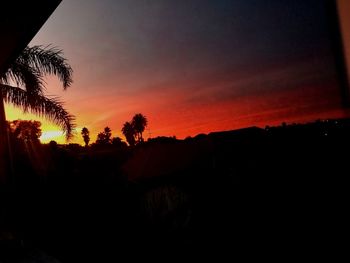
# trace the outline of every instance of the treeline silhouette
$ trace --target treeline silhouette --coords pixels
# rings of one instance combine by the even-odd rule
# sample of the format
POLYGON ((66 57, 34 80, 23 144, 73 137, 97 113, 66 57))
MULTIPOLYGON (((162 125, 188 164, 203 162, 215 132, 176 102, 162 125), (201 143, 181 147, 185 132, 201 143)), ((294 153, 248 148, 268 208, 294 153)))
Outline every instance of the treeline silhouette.
MULTIPOLYGON (((142 135, 145 129, 148 124, 148 120, 143 114, 139 113, 134 115, 134 116, 130 122, 125 122, 121 130, 126 139, 126 140, 131 147, 144 142, 143 135, 142 135)), ((111 130, 107 125, 102 132, 98 133, 96 141, 91 146, 101 146, 112 145, 123 148, 127 146, 126 142, 124 142, 122 138, 118 137, 112 137, 112 132, 111 130)), ((81 135, 84 141, 86 148, 89 144, 90 140, 90 132, 87 127, 83 127, 81 131, 81 135)))
MULTIPOLYGON (((41 133, 36 132, 26 137, 13 125, 11 134, 13 178, 12 189, 1 188, 2 223, 13 233, 13 240, 23 240, 25 244, 40 247, 63 262, 71 262, 89 260, 119 259, 125 256, 131 259, 140 255, 145 258, 152 258, 162 255, 173 258, 190 254, 197 257, 211 254, 233 258, 256 256, 276 256, 280 253, 297 257, 305 253, 332 252, 345 246, 340 237, 345 237, 347 224, 348 160, 350 123, 349 119, 321 120, 306 124, 294 124, 263 128, 253 127, 239 130, 202 134, 182 140, 171 137, 160 137, 144 140, 141 134, 134 133, 135 144, 113 143, 110 129, 105 129, 98 137, 96 143, 89 146, 89 140, 85 140, 86 146, 76 144, 60 145, 54 142, 44 145, 30 138, 41 133)), ((83 129, 82 136, 87 138, 88 130, 83 129)))

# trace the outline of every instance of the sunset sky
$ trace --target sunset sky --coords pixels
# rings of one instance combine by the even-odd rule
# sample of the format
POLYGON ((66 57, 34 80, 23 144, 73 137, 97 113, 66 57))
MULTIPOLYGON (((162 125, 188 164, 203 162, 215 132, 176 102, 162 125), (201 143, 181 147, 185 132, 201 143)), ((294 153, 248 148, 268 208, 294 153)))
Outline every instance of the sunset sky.
MULTIPOLYGON (((221 0, 64 0, 29 45, 52 45, 62 48, 74 71, 74 83, 67 91, 63 91, 55 79, 48 79, 48 94, 60 96, 69 112, 76 116, 77 134, 73 142, 83 143, 79 132, 84 125, 91 131, 91 142, 95 141, 97 134, 106 126, 111 127, 113 136, 123 137, 120 131, 123 123, 130 120, 135 113, 143 113, 150 121, 144 137, 175 136, 180 138, 213 131, 227 130, 256 125, 261 126, 277 124, 282 122, 305 121, 328 117, 341 117, 345 114, 340 108, 340 97, 329 39, 325 8, 320 0, 269 1, 253 0, 237 1, 221 0)), ((63 144, 64 138, 56 127, 43 120, 43 142, 55 140, 63 144)), ((25 115, 7 105, 7 119, 40 119, 34 116, 25 115)))

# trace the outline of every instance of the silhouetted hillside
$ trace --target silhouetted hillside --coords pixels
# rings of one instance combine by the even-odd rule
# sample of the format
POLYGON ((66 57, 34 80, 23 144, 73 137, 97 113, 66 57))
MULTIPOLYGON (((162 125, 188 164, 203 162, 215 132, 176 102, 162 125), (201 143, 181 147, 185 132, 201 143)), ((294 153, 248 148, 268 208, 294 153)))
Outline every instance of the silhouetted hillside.
POLYGON ((346 119, 322 121, 301 125, 296 124, 262 128, 253 127, 234 131, 217 132, 180 140, 163 137, 154 139, 131 148, 119 148, 114 145, 83 147, 76 145, 42 145, 40 149, 46 165, 42 167, 33 167, 35 160, 27 157, 18 143, 18 155, 14 161, 20 161, 21 166, 16 166, 16 185, 10 192, 2 191, 2 207, 6 213, 5 220, 15 234, 29 244, 34 244, 62 261, 71 262, 84 259, 119 258, 126 255, 133 257, 135 251, 143 251, 146 258, 161 254, 182 256, 189 253, 193 255, 224 254, 234 258, 254 251, 259 254, 273 254, 277 251, 284 254, 307 252, 338 248, 344 245, 340 238, 349 220, 346 211, 349 180, 347 175, 348 151, 350 144, 350 121, 346 119))
POLYGON ((329 243, 337 237, 334 231, 341 231, 345 225, 343 208, 345 204, 348 181, 347 171, 350 125, 349 120, 329 120, 299 125, 285 125, 263 129, 255 127, 236 131, 220 132, 175 142, 166 142, 136 149, 124 167, 129 180, 135 181, 135 188, 143 202, 160 203, 152 207, 158 211, 151 219, 144 215, 152 226, 162 233, 165 230, 159 230, 159 221, 177 225, 178 219, 172 210, 170 201, 175 192, 187 201, 185 207, 189 223, 182 228, 190 230, 192 243, 209 248, 224 245, 223 236, 229 237, 236 249, 260 249, 265 250, 270 247, 278 248, 285 252, 302 247, 328 247, 341 246, 340 242, 329 243))

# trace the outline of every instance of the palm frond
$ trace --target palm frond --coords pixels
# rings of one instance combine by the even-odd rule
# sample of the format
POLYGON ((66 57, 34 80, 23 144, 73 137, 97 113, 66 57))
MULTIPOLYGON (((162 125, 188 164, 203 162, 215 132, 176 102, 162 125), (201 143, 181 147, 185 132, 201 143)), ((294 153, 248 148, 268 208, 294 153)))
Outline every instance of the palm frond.
POLYGON ((63 56, 63 51, 54 47, 46 46, 42 46, 38 45, 40 46, 26 47, 17 59, 17 62, 31 67, 44 74, 49 74, 57 76, 62 83, 64 89, 68 88, 73 82, 72 77, 73 71, 71 67, 63 56))
POLYGON ((3 98, 7 103, 11 103, 15 106, 21 108, 26 112, 30 112, 39 116, 45 118, 59 126, 63 131, 65 135, 67 140, 72 139, 75 126, 75 117, 71 115, 63 108, 62 103, 59 99, 54 97, 50 98, 41 95, 31 96, 25 91, 20 88, 2 84, 0 84, 0 89, 3 98))
POLYGON ((25 64, 23 64, 16 60, 16 61, 11 64, 8 70, 1 79, 2 83, 9 84, 13 81, 17 86, 24 86, 28 93, 33 95, 38 94, 43 95, 43 91, 45 90, 45 84, 46 84, 44 80, 41 72, 25 64))

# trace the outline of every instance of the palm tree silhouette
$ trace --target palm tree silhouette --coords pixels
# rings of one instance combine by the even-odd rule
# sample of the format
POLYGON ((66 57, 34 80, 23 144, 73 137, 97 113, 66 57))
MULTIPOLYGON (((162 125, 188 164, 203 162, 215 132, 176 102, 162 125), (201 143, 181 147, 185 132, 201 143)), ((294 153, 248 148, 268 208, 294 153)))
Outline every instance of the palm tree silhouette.
POLYGON ((135 144, 135 131, 133 125, 129 122, 125 122, 122 128, 122 132, 125 137, 127 141, 130 146, 134 146, 135 144))
POLYGON ((139 114, 135 114, 132 120, 132 125, 134 129, 135 133, 137 137, 137 140, 139 143, 144 141, 143 140, 142 133, 144 132, 145 128, 147 125, 148 121, 146 117, 140 113, 139 114))
POLYGON ((67 139, 71 139, 75 127, 74 120, 74 116, 70 115, 64 108, 61 101, 56 97, 49 97, 44 94, 46 88, 44 78, 45 75, 55 75, 62 82, 64 91, 72 84, 72 69, 63 56, 62 51, 56 48, 48 46, 34 46, 32 47, 26 47, 20 54, 15 61, 9 64, 6 72, 1 72, 0 79, 0 182, 6 181, 6 177, 10 175, 13 170, 11 156, 11 151, 9 143, 9 135, 4 106, 4 102, 10 103, 17 107, 22 108, 24 112, 30 112, 46 118, 61 127, 67 139))
POLYGON ((90 140, 89 131, 86 127, 83 127, 81 133, 82 136, 85 143, 86 148, 87 147, 89 143, 90 140))
MULTIPOLYGON (((43 93, 46 89, 44 78, 45 75, 53 75, 57 76, 63 86, 64 91, 72 84, 72 69, 63 56, 62 50, 52 47, 34 46, 32 47, 26 47, 15 61, 11 64, 6 72, 0 76, 0 131, 6 131, 6 123, 4 105, 4 101, 12 104, 17 107, 22 108, 24 112, 30 112, 40 116, 45 117, 60 127, 63 131, 67 139, 71 139, 75 125, 74 122, 74 117, 66 111, 61 101, 56 97, 47 96, 43 93)), ((6 135, 0 134, 1 137, 6 135)))

